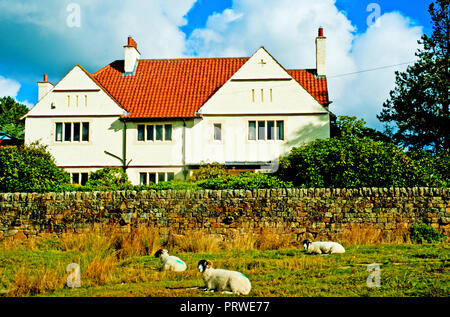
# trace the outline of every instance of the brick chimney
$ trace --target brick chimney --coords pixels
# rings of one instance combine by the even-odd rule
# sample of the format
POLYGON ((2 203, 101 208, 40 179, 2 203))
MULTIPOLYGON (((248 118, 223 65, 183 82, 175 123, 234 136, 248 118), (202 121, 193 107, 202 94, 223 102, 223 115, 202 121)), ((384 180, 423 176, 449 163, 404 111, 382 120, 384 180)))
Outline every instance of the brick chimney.
POLYGON ((129 35, 127 45, 124 46, 124 72, 127 73, 133 73, 135 70, 137 63, 140 58, 140 53, 137 48, 137 44, 135 40, 130 36, 129 35))
POLYGON ((320 27, 318 31, 318 36, 317 36, 315 41, 316 45, 316 67, 317 75, 320 76, 326 76, 326 37, 324 36, 324 32, 323 27, 320 27))
POLYGON ((48 75, 46 74, 44 74, 43 79, 43 81, 39 81, 38 84, 38 100, 41 100, 47 93, 53 89, 54 85, 48 81, 48 75))

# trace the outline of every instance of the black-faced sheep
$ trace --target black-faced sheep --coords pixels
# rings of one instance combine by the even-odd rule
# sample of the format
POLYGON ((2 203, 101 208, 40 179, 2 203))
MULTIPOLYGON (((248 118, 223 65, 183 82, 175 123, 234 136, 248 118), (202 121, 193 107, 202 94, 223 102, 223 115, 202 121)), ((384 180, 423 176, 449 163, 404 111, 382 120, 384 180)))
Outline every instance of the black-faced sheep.
POLYGON ((153 255, 158 258, 159 257, 161 261, 161 266, 159 269, 162 271, 166 271, 166 270, 179 272, 184 271, 186 270, 187 266, 184 261, 183 261, 179 258, 175 256, 170 256, 167 250, 163 249, 160 249, 153 255))
POLYGON ((213 269, 211 260, 201 260, 198 264, 198 269, 202 274, 203 279, 205 283, 207 290, 213 290, 225 292, 231 292, 238 295, 248 295, 251 289, 251 284, 248 278, 240 272, 221 269, 213 269))
POLYGON ((312 242, 309 240, 304 240, 303 243, 305 250, 310 253, 321 254, 343 253, 345 253, 345 250, 343 246, 336 242, 326 241, 320 241, 312 242))

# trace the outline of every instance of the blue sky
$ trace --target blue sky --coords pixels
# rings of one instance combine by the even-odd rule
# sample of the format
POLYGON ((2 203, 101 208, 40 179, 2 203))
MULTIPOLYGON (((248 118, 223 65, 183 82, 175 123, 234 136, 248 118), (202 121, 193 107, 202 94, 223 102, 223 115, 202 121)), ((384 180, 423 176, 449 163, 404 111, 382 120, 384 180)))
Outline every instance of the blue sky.
POLYGON ((43 74, 48 72, 51 82, 56 83, 76 64, 80 64, 92 73, 116 59, 122 59, 122 48, 128 35, 133 35, 144 58, 156 58, 198 56, 249 56, 262 44, 285 68, 314 68, 314 39, 318 26, 324 26, 327 38, 327 66, 329 77, 330 97, 333 102, 331 110, 338 114, 349 114, 364 118, 372 127, 381 128, 375 117, 393 87, 395 70, 404 70, 406 65, 350 76, 340 75, 414 60, 418 40, 422 34, 431 32, 427 9, 431 1, 425 0, 249 0, 136 0, 122 1, 90 0, 0 0, 0 96, 8 94, 31 107, 37 100, 37 81, 41 80, 43 74), (366 10, 371 2, 380 8, 379 27, 368 25, 367 18, 373 11, 366 10), (80 15, 80 26, 69 26, 67 21, 72 13, 68 6, 73 3, 78 6, 80 15))

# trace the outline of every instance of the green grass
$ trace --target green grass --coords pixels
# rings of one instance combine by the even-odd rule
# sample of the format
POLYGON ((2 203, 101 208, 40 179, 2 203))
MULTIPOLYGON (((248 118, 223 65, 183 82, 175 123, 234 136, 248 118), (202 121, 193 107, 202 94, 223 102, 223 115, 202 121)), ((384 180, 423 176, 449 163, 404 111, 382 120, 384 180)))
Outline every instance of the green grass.
MULTIPOLYGON (((24 246, 16 246, 0 249, 0 290, 11 290, 7 295, 24 296, 54 296, 63 297, 110 296, 114 297, 131 296, 143 297, 148 296, 206 296, 231 296, 227 294, 215 293, 208 293, 198 290, 186 290, 187 287, 204 286, 201 275, 196 269, 198 261, 206 258, 212 260, 214 267, 241 271, 251 280, 252 288, 249 297, 319 297, 342 296, 423 297, 435 296, 446 297, 450 295, 450 246, 448 242, 418 245, 412 244, 361 246, 347 246, 347 253, 322 256, 306 254, 302 249, 231 251, 222 250, 213 253, 172 251, 188 263, 188 270, 182 273, 154 271, 150 268, 159 265, 158 260, 151 255, 139 256, 116 257, 112 251, 109 255, 112 265, 110 271, 106 270, 103 282, 92 277, 103 269, 101 261, 99 268, 88 267, 96 257, 95 250, 65 250, 57 243, 49 239, 30 247, 24 246), (64 270, 72 261, 81 265, 81 288, 71 289, 64 286, 68 273, 64 270), (381 286, 373 288, 367 287, 366 280, 368 276, 367 264, 378 263, 381 269, 381 286), (12 291, 29 283, 38 285, 32 290, 12 291)), ((105 256, 98 259, 103 262, 105 256)))

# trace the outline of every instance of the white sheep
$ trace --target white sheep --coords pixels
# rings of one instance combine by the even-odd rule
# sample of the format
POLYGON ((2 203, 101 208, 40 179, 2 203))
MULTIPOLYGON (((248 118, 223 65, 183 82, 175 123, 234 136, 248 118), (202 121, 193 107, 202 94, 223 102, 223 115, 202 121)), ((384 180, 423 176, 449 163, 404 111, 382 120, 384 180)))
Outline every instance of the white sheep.
POLYGON ((309 253, 322 254, 342 253, 346 253, 344 247, 340 244, 336 242, 326 241, 320 241, 312 242, 309 240, 304 240, 303 243, 304 247, 309 253))
POLYGON ((206 290, 213 291, 211 290, 221 291, 225 293, 233 293, 239 295, 248 295, 251 289, 251 284, 248 278, 240 272, 221 269, 216 269, 212 268, 212 262, 209 260, 200 260, 198 263, 198 269, 201 273, 206 286, 206 290))
POLYGON ((161 261, 161 267, 159 268, 162 272, 167 270, 179 272, 184 271, 186 270, 187 266, 184 261, 183 261, 179 258, 175 256, 170 256, 167 250, 165 249, 160 249, 153 255, 158 258, 159 257, 161 261))

